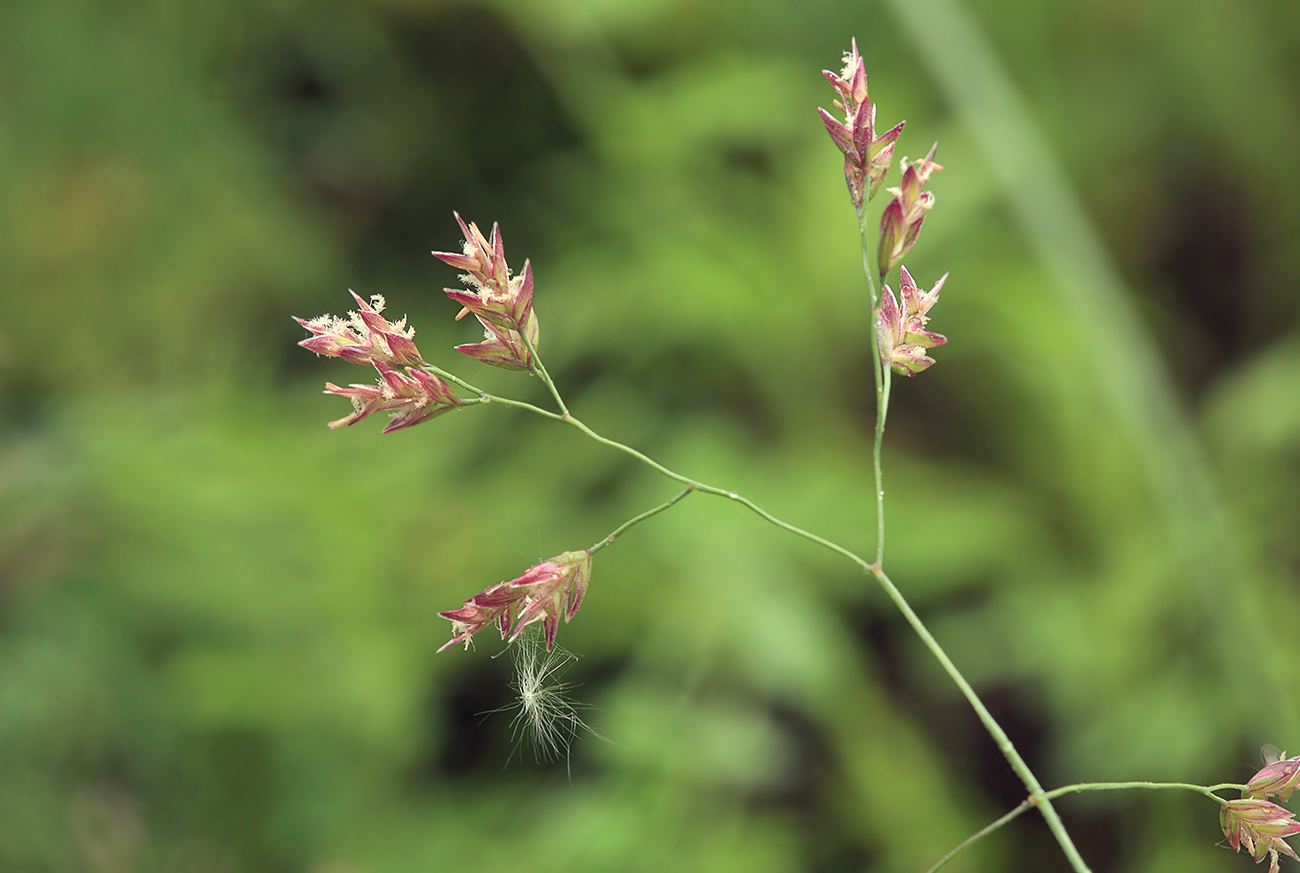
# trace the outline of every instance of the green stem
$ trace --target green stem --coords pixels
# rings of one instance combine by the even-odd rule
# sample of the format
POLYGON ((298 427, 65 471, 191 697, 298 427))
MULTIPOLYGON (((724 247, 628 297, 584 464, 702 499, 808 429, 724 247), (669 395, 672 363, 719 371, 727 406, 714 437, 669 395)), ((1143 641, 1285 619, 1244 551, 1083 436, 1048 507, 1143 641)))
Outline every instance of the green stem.
MULTIPOLYGON (((1068 794, 1088 791, 1142 789, 1169 790, 1178 789, 1194 791, 1205 795, 1221 804, 1227 802, 1216 795, 1215 791, 1233 789, 1244 790, 1245 786, 1229 783, 1210 786, 1203 786, 1185 783, 1160 783, 1136 781, 1112 783, 1083 783, 1065 786, 1045 793, 1045 798, 1052 799, 1068 794)), ((1013 820, 1036 804, 1032 796, 995 821, 965 840, 940 859, 927 873, 934 873, 967 847, 1013 820)))
POLYGON ((935 873, 966 848, 985 836, 993 832, 1017 817, 1033 805, 1033 798, 1027 798, 1012 810, 965 840, 951 850, 930 868, 926 873, 935 873))
POLYGON ((657 514, 666 510, 697 489, 693 486, 688 486, 686 489, 661 505, 646 511, 628 521, 613 531, 600 541, 588 549, 589 554, 593 554, 610 544, 620 535, 635 525, 657 514))
POLYGON ((879 327, 876 311, 885 288, 886 270, 878 273, 879 291, 870 261, 869 232, 864 209, 858 209, 858 215, 864 270, 872 301, 871 334, 877 396, 877 418, 873 452, 873 464, 877 517, 877 545, 876 558, 871 570, 890 598, 966 698, 1006 759, 1031 793, 1030 804, 1039 806, 1045 820, 1077 873, 1088 873, 1088 869, 1043 788, 1008 736, 984 705, 982 701, 883 569, 885 539, 883 474, 881 461, 884 433, 888 412, 892 372, 888 363, 880 359, 877 334, 879 327))
POLYGON ((567 418, 570 414, 554 382, 549 375, 533 343, 527 335, 527 330, 519 331, 520 337, 528 350, 532 361, 531 372, 543 380, 550 391, 561 413, 567 418))
MULTIPOLYGON (((489 393, 430 364, 426 369, 453 382, 475 396, 475 400, 484 403, 494 403, 527 411, 552 420, 566 423, 574 427, 596 442, 629 455, 664 476, 687 486, 687 490, 663 506, 651 511, 646 517, 665 509, 694 490, 726 498, 740 504, 773 525, 828 549, 848 559, 867 572, 871 572, 873 564, 845 547, 777 518, 747 498, 733 491, 697 481, 668 468, 628 445, 606 438, 569 413, 562 415, 525 402, 514 400, 489 393)), ((545 369, 539 368, 537 372, 542 379, 549 382, 545 369)), ((615 536, 628 527, 629 523, 605 539, 615 536)))
POLYGON ((484 394, 482 390, 462 379, 452 373, 432 364, 424 362, 423 369, 436 375, 443 379, 456 385, 463 389, 467 392, 476 395, 482 398, 484 394))
POLYGON ((477 402, 484 403, 493 403, 525 410, 556 421, 565 421, 564 416, 531 404, 491 394, 437 366, 426 363, 423 369, 459 386, 467 392, 477 396, 463 400, 467 403, 477 402))
POLYGON ((878 292, 872 262, 872 254, 869 243, 870 237, 866 216, 866 210, 865 206, 858 210, 860 238, 863 267, 868 286, 872 312, 879 305, 878 292))
POLYGON ((871 569, 890 598, 968 701, 987 731, 1022 782, 1029 790, 1032 798, 1073 866, 1081 873, 1087 873, 1088 868, 1074 845, 1049 798, 1030 768, 1020 755, 1008 736, 985 706, 980 698, 880 566, 871 569))
POLYGON ((863 558, 846 548, 778 518, 736 492, 697 481, 665 467, 632 447, 607 438, 594 431, 573 416, 561 417, 550 414, 554 418, 560 418, 576 428, 598 443, 622 452, 642 462, 662 475, 688 486, 688 490, 693 490, 726 498, 742 505, 773 525, 824 547, 851 560, 865 571, 870 572, 872 565, 863 558))
POLYGON ((882 456, 884 431, 887 416, 890 381, 890 371, 880 359, 879 353, 877 309, 880 303, 880 296, 871 262, 870 235, 864 207, 858 209, 860 240, 864 273, 869 290, 870 306, 869 335, 875 385, 877 417, 873 450, 873 466, 876 513, 877 543, 875 566, 882 566, 885 536, 885 525, 882 456))
MULTIPOLYGON (((873 451, 873 463, 877 518, 877 548, 875 562, 876 567, 883 566, 885 538, 884 491, 882 464, 882 452, 885 426, 888 412, 892 371, 876 355, 877 389, 877 419, 873 451)), ((875 321, 873 317, 873 334, 875 329, 875 321)))
POLYGON ((1200 793, 1221 804, 1227 802, 1214 792, 1233 789, 1245 791, 1246 785, 1231 783, 1225 783, 1209 786, 1204 786, 1187 783, 1168 782, 1129 781, 1124 782, 1082 783, 1069 785, 1054 789, 1045 795, 1052 800, 1066 794, 1091 791, 1144 789, 1149 790, 1188 790, 1200 793))

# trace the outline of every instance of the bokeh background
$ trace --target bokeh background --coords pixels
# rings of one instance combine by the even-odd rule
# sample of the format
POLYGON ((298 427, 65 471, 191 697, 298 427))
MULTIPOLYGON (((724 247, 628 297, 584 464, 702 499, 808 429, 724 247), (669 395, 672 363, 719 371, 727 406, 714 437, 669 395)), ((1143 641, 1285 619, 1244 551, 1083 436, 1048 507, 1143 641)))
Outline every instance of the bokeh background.
MULTIPOLYGON (((937 205, 908 264, 923 286, 952 271, 932 326, 951 338, 923 378, 896 381, 886 457, 890 571, 1048 785, 1107 780, 1244 781, 1264 740, 1300 752, 1297 524, 1300 520, 1300 168, 1300 6, 1292 0, 902 0, 702 3, 667 0, 29 2, 0 8, 0 379, 0 870, 400 873, 451 871, 918 871, 1023 798, 1024 792, 965 704, 878 590, 849 564, 722 501, 695 496, 598 554, 587 602, 561 639, 580 659, 567 675, 593 729, 563 762, 539 762, 510 733, 510 672, 488 632, 475 651, 435 653, 450 631, 437 612, 545 557, 585 546, 675 492, 670 482, 569 430, 506 408, 478 407, 384 437, 376 420, 330 433, 347 402, 320 394, 323 381, 365 381, 362 371, 301 351, 291 317, 345 311, 349 287, 409 316, 425 355, 492 390, 545 404, 537 381, 484 368, 450 350, 477 337, 440 292, 455 275, 428 254, 460 243, 452 212, 503 229, 511 263, 533 259, 545 358, 578 416, 687 474, 741 491, 785 519, 871 553, 869 312, 839 159, 814 112, 833 98, 820 74, 858 37, 883 126, 908 119, 898 153, 920 156, 938 139, 937 205)), ((1222 848, 1213 804, 1186 791, 1074 795, 1058 806, 1097 871, 1248 871, 1251 861, 1222 848)), ((955 860, 953 871, 1066 870, 1041 820, 1029 814, 955 860)))

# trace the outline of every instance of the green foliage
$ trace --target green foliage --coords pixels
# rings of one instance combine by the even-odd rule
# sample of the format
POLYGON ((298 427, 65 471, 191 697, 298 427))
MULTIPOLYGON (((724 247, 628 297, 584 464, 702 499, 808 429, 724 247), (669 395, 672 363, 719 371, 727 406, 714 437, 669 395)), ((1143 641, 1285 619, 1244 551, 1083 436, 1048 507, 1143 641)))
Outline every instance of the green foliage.
MULTIPOLYGON (((433 654, 450 630, 436 613, 550 555, 585 546, 674 492, 672 485, 570 431, 509 409, 475 407, 381 439, 376 421, 327 433, 346 406, 318 388, 369 377, 292 347, 302 334, 289 318, 347 309, 346 289, 387 295, 392 316, 409 313, 424 355, 497 392, 545 403, 535 379, 483 370, 449 348, 478 338, 438 291, 454 274, 427 254, 457 245, 452 209, 484 226, 501 221, 511 262, 533 259, 546 365, 586 423, 697 478, 736 489, 789 521, 867 552, 872 542, 870 319, 840 161, 813 111, 832 97, 819 75, 857 35, 884 124, 908 118, 898 153, 919 156, 938 138, 937 204, 908 266, 924 288, 952 270, 932 326, 950 339, 924 377, 896 382, 886 443, 889 569, 1050 786, 1089 779, 1245 779, 1259 741, 1300 749, 1295 634, 1300 415, 1295 180, 1297 11, 1287 0, 1252 5, 981 0, 970 7, 1106 246, 1106 269, 1126 278, 1113 319, 1083 320, 1061 274, 943 70, 943 27, 921 41, 882 5, 648 2, 60 3, 11 4, 0 32, 0 249, 8 290, 0 332, 0 865, 5 871, 658 871, 919 870, 1024 797, 985 734, 885 600, 852 567, 721 502, 695 495, 598 553, 584 609, 561 633, 595 737, 574 746, 572 767, 511 763, 509 715, 478 716, 510 702, 506 666, 485 632, 478 651, 433 654), (1197 470, 1163 480, 1151 458, 1190 444, 1215 488, 1197 497, 1197 470), (1132 371, 1143 355, 1097 356, 1131 319, 1139 340, 1172 374, 1132 371), (1188 411, 1174 419, 1133 413, 1152 406, 1188 411)), ((1214 809, 1163 793, 1059 800, 1067 824, 1098 869, 1221 869, 1214 809)), ((1044 870, 1060 853, 1029 815, 955 862, 952 870, 1044 870)))

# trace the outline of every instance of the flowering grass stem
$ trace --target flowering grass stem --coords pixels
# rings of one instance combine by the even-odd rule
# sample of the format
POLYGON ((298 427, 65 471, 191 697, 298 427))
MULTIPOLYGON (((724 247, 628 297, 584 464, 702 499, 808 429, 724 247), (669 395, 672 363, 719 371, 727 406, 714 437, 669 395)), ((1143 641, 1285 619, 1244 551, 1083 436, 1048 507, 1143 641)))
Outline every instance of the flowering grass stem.
MULTIPOLYGON (((313 335, 299 344, 311 351, 375 368, 379 385, 326 386, 325 392, 351 398, 355 412, 328 425, 335 429, 382 411, 391 417, 385 433, 419 423, 464 405, 495 403, 524 410, 572 426, 597 443, 622 452, 685 487, 672 498, 624 522, 588 550, 564 553, 535 565, 518 578, 490 586, 456 609, 439 614, 453 622, 453 639, 442 648, 465 642, 481 628, 496 624, 515 646, 517 662, 515 734, 533 736, 539 757, 567 757, 570 741, 586 728, 559 675, 573 656, 554 646, 559 620, 572 620, 586 591, 592 555, 638 524, 670 508, 695 491, 733 500, 773 525, 845 557, 874 578, 967 701, 1030 794, 1019 805, 962 842, 931 867, 932 873, 973 843, 1037 806, 1075 873, 1090 873, 1051 801, 1071 792, 1134 789, 1194 790, 1220 803, 1220 825, 1231 849, 1248 851, 1259 862, 1268 854, 1276 873, 1280 853, 1300 861, 1284 838, 1300 834, 1300 821, 1268 796, 1285 803, 1300 786, 1300 760, 1275 753, 1247 785, 1137 782, 1081 783, 1046 791, 976 692, 884 570, 885 522, 882 458, 893 372, 912 377, 935 363, 925 352, 948 341, 925 326, 947 273, 928 291, 921 291, 902 261, 914 244, 935 196, 923 189, 931 174, 944 168, 933 161, 937 144, 922 161, 900 160, 902 178, 879 220, 879 246, 872 247, 866 207, 891 170, 894 146, 903 122, 877 137, 864 65, 854 40, 842 73, 823 72, 839 95, 834 106, 844 113, 843 121, 823 109, 818 110, 834 144, 845 156, 845 176, 859 223, 861 251, 870 304, 869 338, 877 403, 872 460, 876 515, 875 558, 871 562, 849 549, 778 518, 737 492, 694 480, 663 465, 634 448, 598 434, 571 413, 537 351, 538 323, 532 309, 533 281, 530 262, 512 279, 496 224, 489 239, 456 216, 466 238, 463 254, 433 252, 443 262, 468 271, 461 278, 468 290, 446 289, 447 294, 485 327, 485 341, 455 348, 483 363, 527 372, 543 381, 558 411, 489 393, 423 360, 404 318, 394 323, 382 316, 383 298, 352 295, 360 309, 345 320, 331 316, 297 321, 313 335), (896 267, 899 271, 899 296, 884 282, 896 267), (1215 791, 1241 789, 1240 800, 1224 800, 1215 791), (519 633, 535 622, 543 622, 523 638, 519 633)), ((1189 555, 1205 555, 1213 546, 1187 542, 1198 527, 1186 515, 1213 498, 1207 486, 1194 475, 1186 510, 1171 513, 1171 528, 1189 555)), ((1152 462, 1152 474, 1165 498, 1181 494, 1167 475, 1180 470, 1152 462)), ((1146 420, 1130 401, 1141 392, 1117 392, 1117 404, 1136 427, 1146 420)), ((1181 421, 1173 407, 1151 404, 1177 425, 1181 421)), ((1147 393, 1159 393, 1159 369, 1149 366, 1153 376, 1147 393)), ((1197 472, 1196 458, 1189 450, 1183 459, 1197 472)))
MULTIPOLYGON (((893 367, 901 364, 911 376, 933 362, 916 353, 947 340, 924 331, 929 295, 918 300, 916 290, 902 287, 911 281, 904 269, 900 281, 906 318, 892 317, 897 324, 891 324, 889 355, 882 350, 881 335, 886 296, 895 301, 884 281, 914 243, 926 212, 933 206, 934 195, 920 191, 932 172, 944 169, 933 161, 935 148, 920 162, 900 161, 903 177, 898 188, 887 189, 895 195, 882 214, 879 246, 874 261, 866 207, 889 166, 888 155, 879 169, 872 160, 874 109, 870 104, 862 62, 854 41, 842 74, 824 73, 842 97, 835 105, 847 113, 843 124, 823 111, 823 119, 835 143, 846 156, 846 176, 858 219, 863 268, 870 299, 870 344, 876 393, 876 423, 872 455, 876 511, 876 556, 868 569, 974 709, 985 728, 1028 790, 1076 873, 1088 873, 1088 869, 1037 778, 983 702, 884 571, 885 524, 882 455, 893 367), (881 176, 865 189, 853 179, 871 175, 878 168, 881 176), (916 342, 900 362, 899 355, 913 335, 926 338, 924 343, 916 342)), ((936 295, 942 278, 930 294, 936 295)), ((892 137, 887 146, 892 154, 892 137)))
MULTIPOLYGON (((980 698, 881 566, 883 547, 883 523, 879 524, 878 560, 872 563, 847 548, 780 519, 737 492, 700 482, 670 469, 629 446, 603 436, 569 413, 560 414, 526 403, 495 396, 457 378, 456 384, 477 395, 482 401, 511 406, 571 425, 596 442, 629 455, 657 472, 686 486, 685 490, 671 500, 640 515, 621 526, 592 549, 600 548, 631 526, 668 508, 695 490, 737 502, 777 527, 808 540, 845 557, 876 578, 886 593, 971 705, 987 731, 1025 785, 1076 871, 1087 873, 1088 869, 1069 837, 1048 796, 1005 732, 985 706, 980 698)), ((879 457, 884 421, 883 414, 878 417, 876 451, 878 511, 883 509, 883 490, 880 486, 879 457)), ((881 408, 887 410, 889 380, 883 366, 876 369, 881 382, 881 408)), ((559 403, 559 392, 541 363, 533 371, 542 379, 559 403)))

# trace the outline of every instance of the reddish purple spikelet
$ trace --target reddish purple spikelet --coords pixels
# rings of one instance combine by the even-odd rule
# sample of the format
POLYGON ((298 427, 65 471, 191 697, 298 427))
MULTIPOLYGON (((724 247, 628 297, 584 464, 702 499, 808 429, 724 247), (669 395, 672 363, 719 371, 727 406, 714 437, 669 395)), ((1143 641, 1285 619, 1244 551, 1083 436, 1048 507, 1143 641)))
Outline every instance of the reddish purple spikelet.
MULTIPOLYGON (((519 332, 500 328, 487 321, 479 319, 485 330, 484 340, 478 343, 456 345, 454 349, 487 364, 505 369, 527 371, 532 367, 532 357, 519 332)), ((538 338, 537 319, 532 317, 529 324, 528 338, 533 343, 533 348, 537 348, 538 338)))
POLYGON ((401 373, 383 363, 374 362, 373 366, 380 373, 378 383, 369 385, 354 384, 344 388, 327 382, 325 392, 347 397, 352 401, 355 410, 349 415, 329 423, 331 429, 351 425, 377 412, 389 412, 391 420, 382 433, 387 433, 421 423, 456 408, 462 402, 442 379, 424 370, 408 367, 401 373))
POLYGON ((1264 799, 1274 795, 1283 803, 1287 803, 1300 783, 1300 756, 1284 759, 1269 764, 1256 773, 1247 783, 1243 796, 1255 799, 1264 799))
POLYGON ((413 341, 414 329, 407 327, 405 317, 394 324, 381 315, 385 302, 383 296, 375 295, 368 302, 354 292, 349 291, 359 308, 350 312, 347 319, 327 314, 308 320, 293 318, 313 335, 297 344, 320 355, 339 357, 350 363, 365 365, 381 363, 391 366, 419 366, 425 364, 413 341))
POLYGON ((456 219, 466 237, 462 253, 432 252, 442 261, 465 272, 459 278, 468 289, 444 289, 449 298, 463 306, 456 320, 471 312, 485 329, 484 342, 457 346, 457 350, 488 364, 509 369, 530 370, 533 362, 521 335, 524 331, 535 349, 539 338, 538 322, 532 307, 534 282, 530 261, 525 261, 521 275, 512 277, 505 259, 502 235, 494 223, 490 237, 485 237, 474 222, 467 223, 456 213, 456 219))
POLYGON ((842 121, 820 107, 818 112, 835 145, 844 155, 845 178, 854 204, 859 213, 880 188, 891 165, 895 143, 904 126, 902 121, 880 137, 875 136, 876 107, 869 99, 865 66, 854 39, 851 44, 851 51, 845 54, 842 71, 838 74, 823 70, 823 74, 840 95, 834 102, 835 107, 844 114, 842 121))
POLYGON ((576 614, 586 593, 591 570, 591 553, 584 550, 564 553, 533 566, 518 578, 493 585, 469 599, 460 608, 438 613, 452 622, 453 637, 437 651, 441 651, 463 642, 467 649, 473 635, 490 624, 497 624, 502 638, 513 641, 526 626, 534 622, 542 622, 548 652, 554 647, 561 615, 568 623, 576 614))
POLYGON ((1233 851, 1240 851, 1243 847, 1258 863, 1267 855, 1271 860, 1269 873, 1279 873, 1279 854, 1284 854, 1296 860, 1300 858, 1283 839, 1300 833, 1300 823, 1295 820, 1293 813, 1281 806, 1266 800, 1244 797, 1237 800, 1226 801, 1221 807, 1220 815, 1221 827, 1233 851))
POLYGON ((891 288, 884 286, 880 306, 877 310, 877 338, 881 360, 899 374, 913 376, 934 364, 934 360, 925 354, 925 350, 947 343, 945 336, 925 330, 929 311, 937 301, 939 292, 948 278, 946 273, 930 291, 922 294, 908 271, 903 267, 900 274, 901 307, 891 288))
POLYGON ((906 255, 915 243, 927 212, 934 204, 934 195, 922 190, 932 173, 944 169, 933 160, 937 148, 937 143, 924 159, 911 164, 905 157, 900 163, 903 169, 903 174, 899 187, 886 189, 895 195, 882 214, 877 268, 882 280, 906 255))

